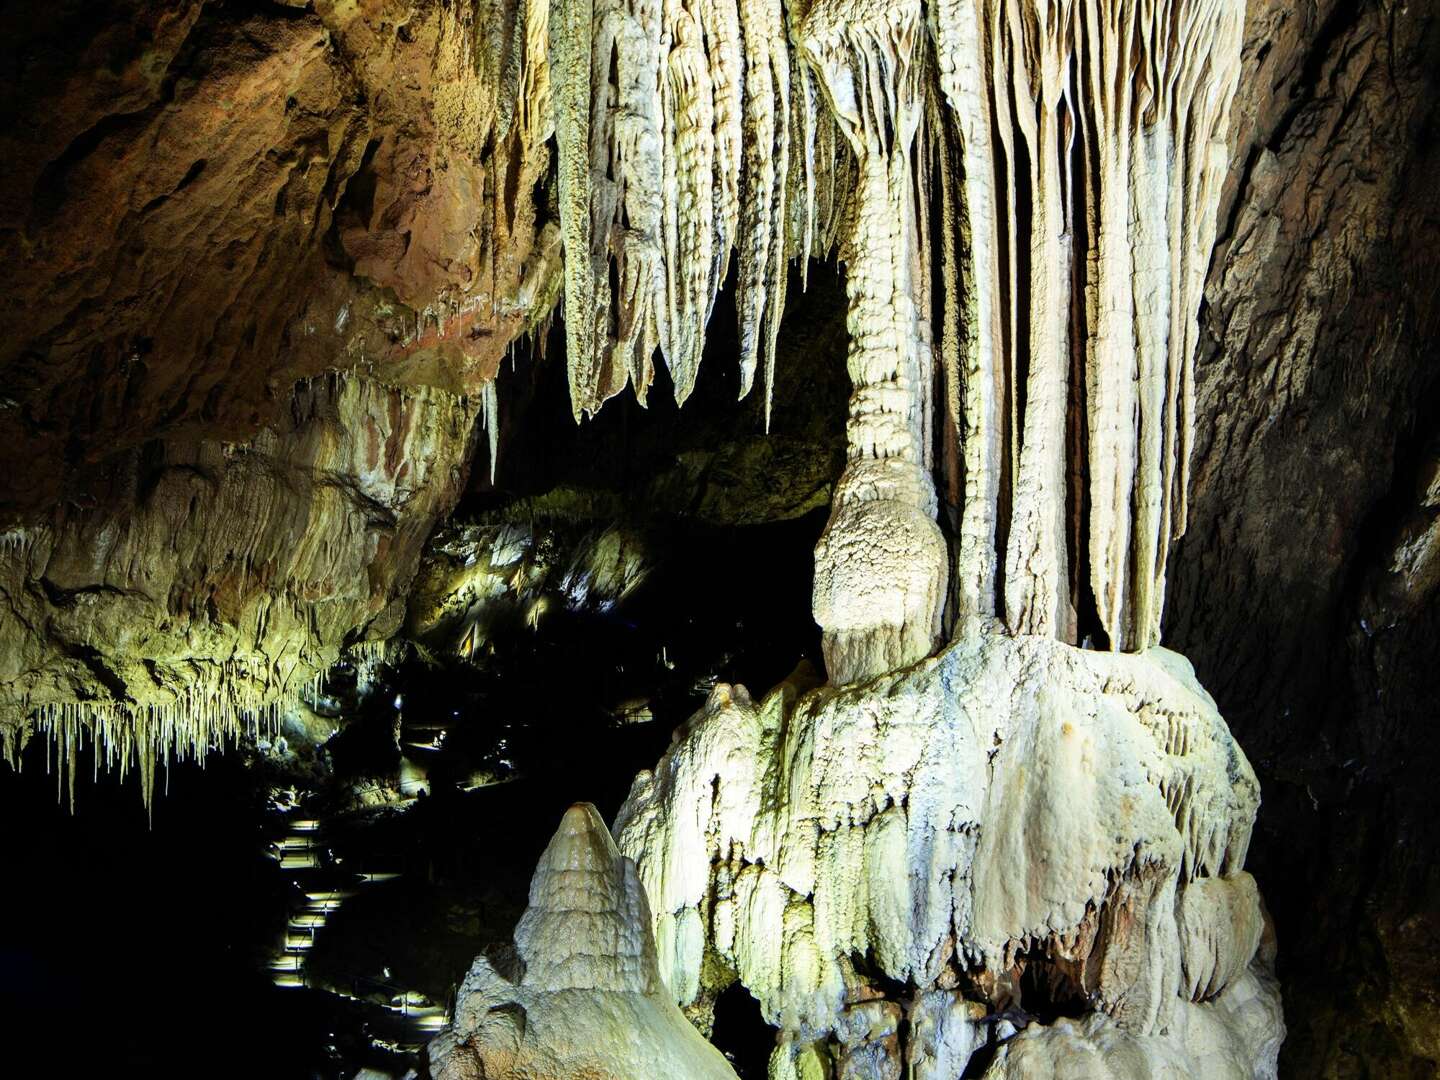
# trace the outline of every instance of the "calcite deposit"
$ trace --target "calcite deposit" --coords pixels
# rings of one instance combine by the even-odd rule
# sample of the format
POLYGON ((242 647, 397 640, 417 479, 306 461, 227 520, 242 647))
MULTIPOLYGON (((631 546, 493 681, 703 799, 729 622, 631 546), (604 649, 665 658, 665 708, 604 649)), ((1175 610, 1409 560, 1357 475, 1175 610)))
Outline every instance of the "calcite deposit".
POLYGON ((1184 659, 1158 648, 1136 655, 1083 651, 1045 638, 992 633, 955 643, 933 659, 854 688, 804 691, 803 680, 783 685, 757 704, 742 687, 720 686, 655 770, 639 777, 615 825, 619 844, 636 862, 654 908, 661 974, 680 1003, 703 1014, 734 979, 757 997, 767 1020, 783 1033, 771 1075, 794 1076, 798 1059, 814 1054, 843 1076, 947 1076, 989 1034, 981 1019, 1016 1006, 1084 1017, 1094 1038, 1133 1039, 1157 1060, 1189 1063, 1190 1075, 1273 1076, 1280 1035, 1278 996, 1261 963, 1252 975, 1263 919, 1256 885, 1242 869, 1260 793, 1253 772, 1184 659), (957 1028, 965 1054, 944 1054, 896 1036, 901 1016, 944 1004, 935 1024, 957 1028), (1269 1021, 1231 1033, 1223 1021, 1228 988, 1242 981, 1269 1021), (1212 1055, 1245 1063, 1254 1071, 1205 1071, 1212 1055))
POLYGON ((134 2, 0 12, 8 55, 0 221, 0 741, 10 762, 39 734, 67 773, 84 743, 152 789, 156 765, 262 732, 341 656, 372 657, 405 626, 439 651, 473 655, 497 611, 539 619, 545 602, 612 603, 645 577, 641 544, 598 512, 573 568, 542 559, 533 524, 489 518, 432 546, 431 571, 412 589, 422 552, 469 482, 508 469, 500 370, 561 315, 570 412, 584 420, 622 391, 692 400, 707 349, 741 397, 758 392, 769 429, 781 322, 816 258, 844 265, 850 390, 843 474, 747 447, 747 475, 785 472, 761 506, 684 454, 645 493, 731 524, 830 508, 815 554, 812 601, 825 669, 759 695, 723 686, 635 787, 617 822, 620 856, 592 811, 574 811, 543 863, 519 944, 525 972, 478 965, 441 1057, 452 1074, 730 1075, 676 1011, 701 1023, 726 985, 746 986, 777 1035, 773 1077, 1272 1075, 1282 1033, 1270 921, 1246 860, 1260 796, 1254 772, 1183 656, 1190 655, 1276 791, 1262 880, 1306 938, 1287 990, 1306 1007, 1305 1074, 1352 1075, 1365 1046, 1394 1074, 1422 1073, 1436 1057, 1434 873, 1430 719, 1440 542, 1436 381, 1424 350, 1440 331, 1435 123, 1440 17, 1422 4, 1192 0, 299 0, 134 2))
POLYGON ((0 556, 0 578, 8 602, 6 642, 0 673, 0 738, 12 763, 35 729, 57 741, 60 765, 72 768, 78 744, 94 740, 100 748, 95 760, 140 770, 148 799, 157 762, 190 757, 273 724, 280 710, 296 703, 346 649, 358 657, 398 630, 425 539, 456 498, 473 438, 478 403, 434 389, 397 390, 353 377, 330 377, 297 386, 287 420, 243 443, 169 441, 131 456, 114 480, 124 512, 69 509, 46 524, 17 530, 0 556))
POLYGON ((116 21, 68 7, 43 21, 7 11, 2 34, 20 57, 0 144, 8 171, 0 208, 0 250, 17 273, 0 307, 6 391, 0 406, 0 521, 7 541, 0 552, 0 737, 9 760, 36 729, 55 736, 63 763, 82 740, 103 743, 100 759, 147 774, 166 755, 195 756, 292 708, 341 652, 371 649, 401 625, 405 593, 427 537, 462 492, 477 419, 487 427, 492 470, 498 453, 497 370, 513 343, 546 319, 560 285, 560 233, 533 195, 550 174, 550 119, 544 25, 489 8, 437 3, 226 5, 192 0, 181 4, 134 4, 116 21))
POLYGON ((538 1080, 552 1078, 735 1080, 734 1070, 685 1018, 668 993, 658 971, 649 909, 633 863, 620 853, 593 805, 579 804, 569 809, 540 861, 530 887, 529 903, 515 932, 514 952, 505 974, 484 957, 477 959, 460 988, 453 1025, 430 1045, 431 1074, 439 1080, 538 1080))

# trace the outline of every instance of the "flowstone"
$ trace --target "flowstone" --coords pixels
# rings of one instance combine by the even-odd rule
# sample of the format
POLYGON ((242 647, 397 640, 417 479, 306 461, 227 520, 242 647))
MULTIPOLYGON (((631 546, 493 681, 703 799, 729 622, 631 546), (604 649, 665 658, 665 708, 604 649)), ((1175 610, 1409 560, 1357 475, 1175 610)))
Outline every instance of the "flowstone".
POLYGON ((1104 1076, 1114 1045, 1141 1062, 1166 1062, 1202 1076, 1272 1076, 1281 1032, 1277 991, 1255 958, 1263 919, 1254 883, 1242 869, 1260 793, 1250 766, 1184 659, 1159 648, 1132 655, 1081 650, 1050 639, 986 633, 954 643, 937 657, 854 687, 808 689, 795 678, 755 704, 742 687, 719 686, 652 773, 640 775, 615 824, 620 849, 634 859, 653 906, 660 973, 679 1004, 702 1018, 731 981, 742 982, 780 1035, 771 1075, 878 1077, 953 1077, 976 1049, 1027 1029, 995 1055, 993 1076, 1024 1076, 1046 1054, 1066 1063, 1056 1076, 1104 1076), (1035 1014, 1058 1012, 1071 1018, 1042 1028, 1035 1014), (1071 1043, 1097 1047, 1073 1058, 1071 1043))

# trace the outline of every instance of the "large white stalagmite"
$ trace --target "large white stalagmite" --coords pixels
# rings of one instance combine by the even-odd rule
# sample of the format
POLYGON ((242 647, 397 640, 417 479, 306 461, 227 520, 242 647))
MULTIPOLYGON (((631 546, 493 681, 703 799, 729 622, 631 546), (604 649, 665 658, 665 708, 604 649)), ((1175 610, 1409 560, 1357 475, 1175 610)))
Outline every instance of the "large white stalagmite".
MULTIPOLYGON (((952 645, 939 656, 859 687, 808 692, 802 680, 783 685, 757 706, 742 687, 719 686, 652 773, 641 773, 615 825, 621 850, 635 859, 654 910, 660 973, 680 1003, 703 1013, 735 978, 759 1000, 765 1018, 782 1032, 771 1075, 798 1076, 809 1059, 824 1062, 827 1076, 954 1078, 1008 1003, 1030 1010, 1037 989, 1097 1017, 1073 1026, 1099 1045, 1099 1069, 1062 1074, 1104 1078, 1105 1046, 1123 1043, 1137 1067, 1117 1075, 1144 1076, 1143 1063, 1192 1063, 1188 1075, 1240 1079, 1273 1076, 1281 1026, 1276 987, 1256 957, 1263 917, 1254 883, 1242 869, 1259 796, 1254 774, 1184 659, 1159 648, 1137 656, 1082 650, 1042 637, 987 633, 952 645), (1248 1004, 1240 1017, 1229 995, 1236 986, 1248 1004)), ((993 1076, 1032 1075, 997 1058, 993 1076)))
POLYGON ((947 573, 947 548, 936 521, 936 496, 930 473, 930 388, 933 378, 928 311, 921 300, 928 290, 928 265, 920 248, 921 216, 929 211, 917 188, 912 152, 925 107, 924 19, 920 0, 823 0, 807 13, 800 27, 802 50, 816 72, 859 165, 847 275, 849 347, 847 363, 852 384, 846 468, 836 488, 830 519, 817 546, 813 610, 824 631, 825 661, 832 681, 842 685, 911 663, 931 653, 939 640, 947 573))

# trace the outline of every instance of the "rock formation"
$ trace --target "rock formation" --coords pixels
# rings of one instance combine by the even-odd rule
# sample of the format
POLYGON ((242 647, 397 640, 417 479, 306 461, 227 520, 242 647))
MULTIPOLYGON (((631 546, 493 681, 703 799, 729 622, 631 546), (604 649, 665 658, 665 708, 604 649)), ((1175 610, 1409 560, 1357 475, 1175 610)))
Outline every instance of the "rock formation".
POLYGON ((296 392, 288 421, 244 443, 170 441, 131 456, 114 480, 127 513, 68 509, 48 524, 16 530, 0 564, 11 624, 0 680, 0 736, 14 761, 34 726, 59 744, 59 763, 72 767, 77 743, 93 739, 121 774, 133 762, 140 770, 148 799, 157 762, 197 756, 237 735, 274 722, 280 708, 296 700, 348 648, 357 655, 383 642, 403 621, 406 592, 429 533, 454 500, 471 443, 476 403, 435 390, 398 391, 347 376, 304 383, 296 392))
POLYGON ((437 1038, 430 1048, 431 1073, 439 1080, 523 1080, 564 1077, 627 1080, 645 1077, 683 1077, 687 1080, 735 1080, 734 1070, 685 1018, 667 992, 658 971, 649 908, 632 862, 620 854, 594 806, 580 803, 569 810, 542 857, 530 887, 530 902, 516 930, 513 972, 507 977, 484 957, 477 959, 460 989, 453 1026, 437 1038))
MULTIPOLYGON (((1167 555, 1184 526, 1199 283, 1214 235, 1244 11, 1238 3, 889 5, 827 0, 791 10, 789 65, 813 77, 856 171, 841 233, 849 296, 849 461, 816 553, 814 605, 833 691, 778 690, 757 710, 743 691, 722 688, 623 807, 617 829, 654 899, 661 966, 677 999, 703 1017, 720 990, 738 978, 782 1035, 770 1074, 882 1077, 953 1072, 981 1043, 971 1002, 1002 1010, 1045 994, 1090 1018, 1032 1034, 995 1056, 996 1076, 1089 1052, 1124 1073, 1186 1069, 1236 1076, 1272 1076, 1283 1026, 1269 974, 1250 971, 1263 925, 1257 889, 1242 868, 1259 796, 1249 765, 1182 661, 1157 650, 1167 555), (957 522, 953 645, 927 663, 942 635, 948 559, 932 474, 937 443, 957 522), (931 344, 932 190, 940 188, 941 362, 931 344), (1219 1002, 1240 985, 1260 1015, 1242 1024, 1219 1002), (935 432, 937 366, 949 412, 935 432)), ((566 295, 576 411, 649 374, 613 358, 638 339, 605 331, 665 311, 656 333, 683 399, 699 355, 686 336, 705 320, 728 238, 723 197, 731 163, 716 158, 726 86, 723 11, 667 12, 658 72, 684 70, 683 95, 642 65, 644 107, 624 107, 636 76, 610 64, 609 12, 565 7, 574 29, 562 44, 572 151, 562 185, 569 274, 584 303, 566 295), (666 243, 662 297, 643 304, 629 293, 611 314, 609 252, 655 260, 644 219, 622 212, 618 196, 676 175, 680 243, 666 243), (661 140, 592 126, 613 102, 648 131, 658 90, 661 140), (623 218, 639 230, 603 243, 592 226, 623 218), (716 191, 714 230, 684 223, 716 191), (618 90, 596 77, 619 70, 618 90), (707 69, 697 46, 715 43, 707 69)), ((804 156, 805 190, 843 159, 804 156)), ((745 108, 746 134, 766 146, 772 129, 745 108)), ((749 362, 742 262, 742 371, 749 362)))
POLYGON ((836 114, 836 122, 859 162, 847 264, 850 301, 847 323, 851 339, 847 365, 852 380, 847 467, 836 489, 829 523, 817 546, 813 613, 824 631, 826 668, 838 685, 908 664, 931 653, 939 639, 947 572, 947 550, 935 518, 936 498, 930 472, 932 357, 929 344, 928 263, 920 245, 921 218, 929 210, 920 196, 911 157, 925 106, 923 10, 918 0, 905 4, 819 3, 809 10, 799 28, 800 42, 836 114))
POLYGON ((1260 791, 1248 764, 1183 658, 1156 648, 1138 656, 1084 651, 1042 637, 987 634, 958 642, 933 659, 854 688, 806 692, 802 682, 780 687, 757 706, 742 687, 720 687, 655 770, 639 778, 616 824, 620 848, 635 859, 655 911, 661 972, 681 1004, 704 1013, 736 978, 760 1000, 766 1019, 783 1033, 771 1075, 793 1076, 795 1056, 816 1055, 842 1076, 952 1075, 987 1034, 966 1002, 997 1012, 1038 995, 1108 1019, 1086 1021, 1092 1035, 1109 1025, 1152 1055, 1138 1060, 1191 1062, 1191 1075, 1272 1076, 1282 1027, 1273 982, 1261 967, 1251 972, 1263 924, 1258 892, 1242 868, 1260 791), (958 1058, 895 1037, 906 1015, 965 1032, 958 1058), (1268 1020, 1227 1032, 1221 1018, 1229 987, 1242 982, 1268 1020), (1254 1070, 1203 1071, 1211 1053, 1254 1070))
MULTIPOLYGON (((1283 919, 1327 948, 1298 949, 1293 987, 1310 1009, 1302 1072, 1342 1075, 1357 1044, 1378 1043, 1397 1074, 1436 1056, 1435 917, 1413 912, 1434 891, 1428 745, 1440 497, 1427 342, 1440 332, 1433 135, 1440 19, 1421 5, 1253 0, 515 0, 133 2, 114 12, 73 3, 0 15, 12 53, 0 234, 8 287, 0 307, 0 741, 10 761, 36 733, 54 741, 62 773, 87 739, 121 772, 206 750, 269 723, 341 655, 372 654, 401 627, 423 545, 459 499, 483 423, 492 481, 501 448, 497 374, 515 344, 562 312, 571 410, 582 418, 630 386, 643 403, 665 365, 677 402, 692 397, 719 296, 734 284, 737 390, 770 396, 791 265, 831 256, 846 267, 851 394, 846 461, 815 556, 813 612, 824 633, 825 685, 789 684, 755 704, 737 687, 718 693, 632 794, 617 831, 652 896, 662 982, 620 989, 630 1020, 679 1039, 667 992, 701 1020, 724 984, 743 982, 780 1033, 775 1075, 949 1075, 983 1051, 993 1074, 1267 1074, 1282 1030, 1260 889, 1243 868, 1259 794, 1250 765, 1175 647, 1190 655, 1279 797, 1263 839, 1273 881, 1309 853, 1283 919), (1346 964, 1344 1007, 1317 999, 1333 953, 1346 964), (1309 903, 1333 888, 1366 931, 1309 903)), ((501 522, 418 589, 416 630, 462 648, 513 571, 501 522), (463 563, 484 540, 485 578, 463 563)), ((648 916, 589 819, 567 825, 616 913, 606 933, 634 937, 648 916)), ((583 987, 507 981, 486 968, 472 996, 584 1010, 583 987)), ((520 1030, 505 1005, 458 1028, 487 1053, 520 1030)), ((595 533, 618 594, 639 574, 639 557, 614 533, 595 533)), ((797 486, 797 506, 823 499, 830 475, 797 486)), ((684 464, 656 482, 685 488, 684 464)))
POLYGON ((100 740, 111 763, 148 773, 166 754, 194 755, 289 708, 343 649, 381 641, 397 628, 422 545, 462 490, 476 417, 488 421, 493 469, 497 423, 494 377, 512 342, 547 316, 559 285, 559 232, 527 194, 543 183, 551 160, 544 41, 495 11, 441 4, 235 6, 192 1, 178 5, 142 4, 114 23, 69 8, 46 21, 7 11, 4 36, 23 54, 3 146, 8 171, 0 243, 8 265, 24 267, 0 307, 7 392, 0 413, 0 456, 4 459, 0 700, 0 737, 9 760, 35 729, 51 733, 65 762, 77 740, 100 740))

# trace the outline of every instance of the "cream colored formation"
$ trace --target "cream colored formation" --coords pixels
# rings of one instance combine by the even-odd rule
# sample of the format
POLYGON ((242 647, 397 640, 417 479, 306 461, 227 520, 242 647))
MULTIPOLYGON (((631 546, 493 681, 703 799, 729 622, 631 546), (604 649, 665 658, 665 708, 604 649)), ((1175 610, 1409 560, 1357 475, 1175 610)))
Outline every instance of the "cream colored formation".
POLYGON ((1273 1077, 1284 1029, 1263 902, 1243 866, 1260 794, 1246 759, 1184 659, 1158 648, 1168 547, 1184 526, 1198 292, 1212 242, 1244 11, 1240 0, 823 0, 786 9, 667 4, 657 13, 557 0, 568 32, 552 49, 562 161, 571 367, 577 416, 632 381, 643 395, 657 344, 682 400, 694 383, 704 325, 732 245, 739 245, 742 390, 780 311, 785 263, 836 227, 849 290, 850 452, 816 556, 814 611, 823 631, 828 686, 800 673, 757 703, 742 687, 720 686, 621 808, 615 832, 652 905, 659 978, 703 1031, 724 988, 742 983, 776 1031, 771 1080, 950 1080, 981 1060, 987 1077, 1273 1077), (610 63, 614 21, 641 29, 634 68, 610 63), (816 229, 815 197, 840 175, 845 196, 825 204, 831 225, 816 229), (659 183, 660 219, 641 217, 659 183), (608 281, 650 283, 611 297, 608 281), (743 213, 727 215, 737 175, 743 213))
POLYGON ((515 958, 504 972, 484 956, 476 960, 460 988, 454 1022, 429 1047, 430 1072, 439 1080, 493 1080, 498 1077, 555 1080, 562 1078, 736 1080, 729 1063, 685 1018, 659 980, 649 909, 632 862, 620 854, 595 809, 586 803, 570 808, 540 861, 530 887, 529 904, 515 932, 515 958))
MULTIPOLYGON (((719 687, 655 770, 639 776, 615 826, 621 850, 635 859, 654 910, 661 975, 678 1001, 703 1020, 721 990, 737 979, 754 994, 779 1035, 771 1076, 954 1077, 1000 1022, 1029 1027, 1024 1061, 1062 1043, 1041 1040, 1039 1020, 984 1020, 1014 1007, 1042 1011, 1034 997, 1051 1000, 1087 1038, 1121 1040, 1146 1069, 1062 1071, 1061 1076, 1162 1075, 1165 1061, 1191 1061, 1196 1076, 1272 1076, 1281 1034, 1277 992, 1263 963, 1252 967, 1264 926, 1258 891, 1242 868, 1260 793, 1249 765, 1183 658, 1158 648, 1139 656, 1082 650, 1042 637, 987 633, 957 642, 930 660, 844 690, 812 690, 797 678, 755 703, 742 687, 719 687), (1240 1028, 1219 1021, 1232 986, 1257 1002, 1240 1028)), ((1029 1076, 1009 1053, 997 1056, 990 1076, 1029 1076)))
POLYGON ((1229 110, 1239 77, 1243 0, 1079 0, 1042 4, 1024 0, 947 0, 932 7, 936 66, 959 146, 943 172, 947 229, 965 232, 969 259, 947 250, 945 278, 960 284, 947 292, 942 350, 955 426, 962 432, 964 503, 957 568, 960 613, 1001 616, 1013 632, 1049 634, 1077 644, 1085 630, 1081 611, 1091 611, 1103 644, 1134 651, 1158 642, 1168 546, 1183 531, 1193 408, 1193 359, 1201 285, 1213 244, 1220 185, 1226 171, 1229 110))
POLYGON ((882 4, 837 0, 781 8, 772 0, 615 4, 607 0, 557 0, 550 16, 572 404, 579 417, 631 383, 644 400, 658 345, 681 402, 693 389, 714 298, 738 249, 741 392, 749 392, 758 357, 771 366, 789 260, 841 246, 851 295, 851 461, 817 557, 816 617, 827 631, 827 661, 837 682, 866 677, 930 653, 937 641, 951 568, 940 544, 931 471, 938 467, 954 517, 952 617, 964 623, 997 616, 1009 630, 1135 651, 1158 641, 1168 544, 1183 531, 1193 396, 1195 320, 1227 157, 1225 138, 1237 78, 1244 5, 1237 0, 1065 0, 944 0, 882 4))
POLYGON ((140 773, 143 798, 150 800, 159 768, 174 760, 197 760, 242 736, 268 733, 345 653, 363 667, 404 618, 404 599, 428 535, 459 494, 463 464, 472 447, 479 403, 432 389, 399 390, 356 377, 338 375, 297 385, 286 420, 245 443, 171 442, 129 482, 144 489, 128 512, 72 511, 66 520, 27 531, 24 543, 0 552, 0 582, 10 605, 0 630, 0 752, 15 768, 31 736, 49 739, 62 775, 71 775, 80 745, 94 742, 96 766, 140 773))
POLYGON ((816 108, 813 77, 798 66, 789 43, 787 14, 779 0, 553 0, 548 15, 561 226, 565 244, 565 316, 572 406, 578 419, 630 385, 643 403, 653 379, 657 347, 667 366, 677 401, 683 402, 694 389, 715 297, 735 264, 739 315, 741 395, 747 394, 763 364, 768 407, 778 322, 784 306, 789 258, 833 245, 836 226, 835 170, 817 185, 817 171, 835 148, 834 128, 816 108))

